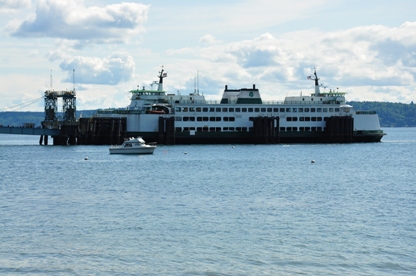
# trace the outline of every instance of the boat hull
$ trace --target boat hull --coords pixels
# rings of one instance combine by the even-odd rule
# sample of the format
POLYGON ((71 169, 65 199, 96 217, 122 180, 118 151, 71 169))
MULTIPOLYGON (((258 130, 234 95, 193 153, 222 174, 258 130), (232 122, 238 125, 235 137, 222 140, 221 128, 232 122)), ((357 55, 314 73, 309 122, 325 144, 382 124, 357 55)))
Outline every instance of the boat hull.
POLYGON ((153 154, 156 147, 137 148, 128 149, 119 147, 113 147, 109 149, 110 154, 153 154))
POLYGON ((174 138, 169 139, 165 136, 158 135, 158 132, 131 132, 127 135, 134 136, 142 136, 147 141, 157 142, 159 144, 241 144, 280 144, 309 143, 345 143, 376 142, 380 142, 384 134, 382 131, 375 132, 363 133, 362 131, 353 133, 352 138, 340 136, 335 140, 323 131, 319 132, 279 132, 273 137, 266 137, 258 142, 258 139, 253 132, 197 132, 193 133, 188 131, 188 132, 174 132, 174 138))

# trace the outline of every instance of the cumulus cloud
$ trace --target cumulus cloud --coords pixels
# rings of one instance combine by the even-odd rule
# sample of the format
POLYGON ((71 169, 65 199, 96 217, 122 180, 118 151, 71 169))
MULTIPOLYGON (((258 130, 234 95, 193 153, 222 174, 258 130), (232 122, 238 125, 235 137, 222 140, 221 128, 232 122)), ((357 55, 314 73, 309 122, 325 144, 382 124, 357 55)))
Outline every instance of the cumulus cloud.
POLYGON ((199 39, 199 42, 201 43, 208 44, 213 44, 222 42, 218 40, 213 36, 214 35, 209 34, 205 35, 199 39))
POLYGON ((150 6, 137 3, 122 3, 109 5, 101 8, 96 6, 88 7, 84 6, 83 0, 40 0, 36 7, 36 12, 21 22, 11 22, 7 28, 11 35, 19 37, 45 37, 89 41, 97 43, 112 42, 124 42, 130 36, 145 30, 143 26, 147 19, 147 14, 150 6))
POLYGON ((61 62, 60 67, 63 70, 68 72, 68 76, 62 81, 67 82, 72 82, 72 77, 73 70, 75 70, 76 78, 76 83, 85 84, 96 84, 115 85, 121 82, 130 80, 134 74, 135 64, 132 57, 128 53, 122 52, 114 52, 106 58, 102 59, 94 57, 82 57, 80 56, 61 62))
MULTIPOLYGON (((293 32, 278 36, 266 33, 252 39, 230 43, 212 44, 202 47, 187 48, 170 50, 169 54, 176 57, 180 55, 184 57, 179 64, 171 65, 175 71, 182 70, 180 75, 192 75, 194 71, 199 70, 202 75, 207 75, 221 85, 226 84, 233 88, 249 87, 254 83, 258 84, 265 99, 276 99, 277 93, 282 97, 287 94, 305 92, 313 89, 313 83, 305 79, 316 68, 322 83, 328 87, 326 91, 339 87, 341 91, 348 92, 351 99, 362 100, 385 100, 384 94, 373 91, 390 89, 391 95, 407 95, 408 103, 415 94, 414 89, 416 85, 416 24, 409 22, 395 28, 380 25, 362 26, 334 32, 324 32, 317 30, 310 30, 293 32)), ((220 91, 220 86, 216 86, 216 91, 220 91)))
POLYGON ((26 8, 30 6, 31 2, 31 0, 1 0, 0 3, 0 12, 7 12, 13 10, 17 10, 22 8, 26 8))

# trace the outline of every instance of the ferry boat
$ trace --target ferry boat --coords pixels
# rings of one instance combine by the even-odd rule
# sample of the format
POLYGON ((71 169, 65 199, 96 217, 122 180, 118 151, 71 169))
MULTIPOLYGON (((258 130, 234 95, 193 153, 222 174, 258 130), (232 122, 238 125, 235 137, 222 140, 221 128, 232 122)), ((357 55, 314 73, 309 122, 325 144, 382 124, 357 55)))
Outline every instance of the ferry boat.
POLYGON ((384 134, 380 127, 379 118, 375 111, 359 111, 346 103, 345 92, 332 91, 324 92, 320 91, 319 79, 315 70, 314 75, 307 77, 315 82, 315 91, 309 95, 287 96, 283 102, 268 103, 263 101, 258 88, 254 84, 251 88, 231 89, 226 85, 220 102, 214 103, 206 100, 204 96, 196 92, 187 95, 175 94, 167 94, 163 89, 163 81, 167 74, 163 69, 158 74, 159 81, 153 83, 158 85, 156 90, 143 88, 130 91, 131 95, 130 105, 125 108, 99 110, 95 116, 103 118, 108 117, 119 117, 126 118, 126 136, 141 136, 147 141, 153 141, 164 144, 222 144, 253 143, 259 144, 266 143, 340 143, 363 142, 380 142, 384 134))

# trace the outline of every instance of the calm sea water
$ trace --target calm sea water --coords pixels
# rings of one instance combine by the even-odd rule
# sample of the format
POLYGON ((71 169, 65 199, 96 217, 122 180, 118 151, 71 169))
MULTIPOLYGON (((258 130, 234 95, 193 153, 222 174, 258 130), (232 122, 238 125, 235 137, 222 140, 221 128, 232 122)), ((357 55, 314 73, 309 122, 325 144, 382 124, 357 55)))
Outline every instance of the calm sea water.
POLYGON ((388 128, 381 143, 314 145, 219 145, 159 146, 153 155, 139 156, 109 155, 107 146, 39 146, 37 136, 0 135, 0 275, 294 275, 416 275, 416 128, 388 128))

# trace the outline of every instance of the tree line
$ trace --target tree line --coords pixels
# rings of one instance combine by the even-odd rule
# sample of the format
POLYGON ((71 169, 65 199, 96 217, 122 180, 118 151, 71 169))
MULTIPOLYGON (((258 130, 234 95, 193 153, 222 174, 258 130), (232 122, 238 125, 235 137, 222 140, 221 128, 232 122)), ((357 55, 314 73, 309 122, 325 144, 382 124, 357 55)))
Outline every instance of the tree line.
MULTIPOLYGON (((410 104, 383 102, 358 102, 352 101, 347 103, 353 106, 355 110, 373 110, 377 112, 380 119, 380 123, 382 127, 416 127, 416 105, 411 102, 410 104)), ((4 112, 0 112, 0 125, 7 126, 22 126, 26 123, 34 123, 36 127, 41 125, 41 123, 44 119, 44 112, 14 111, 6 111, 4 112)), ((96 112, 96 110, 82 110, 80 111, 76 111, 76 117, 78 118, 81 116, 85 118, 92 117, 96 112)))

